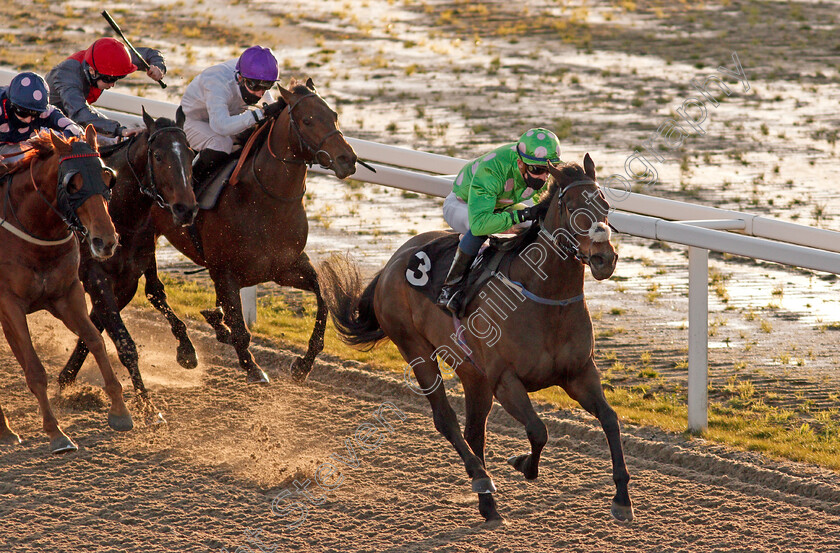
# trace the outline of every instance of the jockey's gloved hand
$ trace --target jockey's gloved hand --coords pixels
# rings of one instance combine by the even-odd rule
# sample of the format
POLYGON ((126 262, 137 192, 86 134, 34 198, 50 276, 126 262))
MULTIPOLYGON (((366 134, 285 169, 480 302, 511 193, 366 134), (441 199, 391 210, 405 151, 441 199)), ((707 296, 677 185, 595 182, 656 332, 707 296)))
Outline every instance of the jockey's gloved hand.
POLYGON ((286 101, 282 98, 278 98, 274 103, 270 104, 264 104, 262 109, 264 117, 267 119, 275 117, 280 114, 287 105, 286 101))
POLYGON ((540 214, 538 210, 534 207, 526 207, 526 208, 519 210, 513 212, 513 217, 515 224, 518 224, 527 221, 534 221, 538 219, 540 214))

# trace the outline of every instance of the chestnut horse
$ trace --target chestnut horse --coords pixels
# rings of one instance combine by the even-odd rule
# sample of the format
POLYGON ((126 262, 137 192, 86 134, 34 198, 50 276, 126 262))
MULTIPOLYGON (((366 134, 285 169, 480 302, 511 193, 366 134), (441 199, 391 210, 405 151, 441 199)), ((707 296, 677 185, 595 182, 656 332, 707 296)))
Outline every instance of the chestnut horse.
MULTIPOLYGON (((37 398, 52 452, 61 453, 77 450, 77 446, 60 428, 48 401, 46 372, 33 347, 26 317, 29 313, 46 309, 89 345, 99 366, 111 404, 107 421, 114 430, 127 431, 134 425, 122 398, 122 388, 111 367, 102 338, 88 317, 83 286, 78 277, 80 247, 73 230, 83 235, 88 242, 91 255, 104 260, 114 253, 118 238, 108 212, 109 185, 113 183, 114 173, 102 165, 96 146, 96 132, 88 125, 84 139, 65 140, 51 133, 43 133, 28 142, 32 147, 22 159, 0 170, 6 177, 2 180, 3 209, 0 224, 0 321, 10 347, 24 371, 28 387, 37 398)), ((11 444, 20 443, 20 438, 9 427, 7 418, 0 407, 0 443, 11 444)))
MULTIPOLYGON (((183 113, 176 122, 165 118, 153 119, 143 109, 142 114, 146 130, 115 146, 103 147, 102 156, 118 174, 109 206, 112 219, 121 237, 120 246, 112 258, 102 261, 83 253, 78 273, 93 303, 90 318, 100 331, 106 330, 117 348, 120 360, 130 374, 134 388, 145 412, 156 416, 139 370, 137 348, 119 313, 135 295, 140 277, 155 264, 155 235, 150 213, 155 202, 168 212, 174 225, 182 226, 192 223, 197 209, 192 183, 192 153, 183 130, 183 113)), ((186 326, 173 315, 170 320, 174 333, 182 336, 177 352, 177 360, 185 368, 197 367, 195 349, 186 334, 186 326)), ((80 339, 59 377, 59 383, 63 388, 73 383, 88 353, 87 345, 80 339)), ((146 282, 147 294, 154 284, 146 282)))
MULTIPOLYGON (((270 281, 315 293, 317 303, 316 321, 306 354, 294 360, 291 369, 294 378, 303 381, 311 370, 315 357, 322 350, 327 311, 321 295, 317 275, 304 249, 307 240, 308 224, 303 203, 307 166, 316 163, 333 171, 342 180, 355 172, 356 155, 338 127, 337 115, 317 93, 309 78, 305 85, 292 80, 289 90, 279 87, 281 95, 288 105, 279 115, 263 124, 268 125, 267 136, 256 143, 242 166, 239 182, 224 189, 216 207, 211 210, 200 210, 195 220, 195 238, 188 230, 176 226, 164 209, 153 208, 153 216, 158 233, 164 235, 179 250, 196 263, 207 268, 215 286, 216 309, 201 312, 215 330, 218 341, 234 346, 249 383, 268 383, 268 377, 254 360, 249 350, 250 336, 243 319, 239 292, 241 288, 270 281)), ((158 307, 166 304, 161 285, 159 295, 150 300, 158 307)), ((147 282, 159 282, 155 270, 146 272, 147 282)))
POLYGON ((555 181, 536 209, 543 212, 540 222, 518 236, 500 263, 498 282, 487 282, 466 308, 468 334, 426 296, 410 286, 406 275, 417 248, 448 234, 443 231, 425 233, 412 238, 395 253, 380 273, 363 289, 354 266, 343 267, 337 260, 325 262, 320 273, 330 311, 340 335, 350 344, 373 347, 379 340, 390 338, 413 370, 417 384, 408 382, 416 392, 426 395, 432 408, 435 427, 452 443, 464 462, 479 500, 479 511, 488 521, 500 519, 492 493, 496 489, 484 465, 485 423, 495 397, 507 412, 525 426, 532 451, 507 460, 528 479, 537 478, 540 455, 549 435, 533 407, 527 393, 558 385, 602 423, 611 453, 616 491, 610 511, 617 520, 628 521, 634 517, 628 489, 629 475, 624 461, 617 415, 605 400, 594 358, 592 322, 583 296, 584 264, 589 264, 592 275, 599 280, 612 276, 617 260, 606 217, 608 206, 595 179, 595 166, 587 153, 583 169, 575 163, 549 169, 555 181), (457 418, 445 395, 438 357, 454 368, 464 388, 466 411, 465 431, 462 437, 457 418))

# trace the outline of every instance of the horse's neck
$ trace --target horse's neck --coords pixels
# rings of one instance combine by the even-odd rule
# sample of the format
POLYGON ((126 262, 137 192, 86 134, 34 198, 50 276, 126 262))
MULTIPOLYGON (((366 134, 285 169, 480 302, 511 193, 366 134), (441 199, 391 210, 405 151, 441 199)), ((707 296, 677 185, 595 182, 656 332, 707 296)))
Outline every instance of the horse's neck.
MULTIPOLYGON (((253 180, 253 173, 258 170, 260 174, 258 178, 263 187, 276 197, 290 198, 302 195, 306 176, 306 166, 302 161, 300 154, 295 152, 288 113, 283 113, 278 117, 273 126, 269 128, 268 135, 253 158, 253 171, 249 171, 249 179, 253 180), (282 160, 296 160, 293 162, 286 162, 282 160)), ((256 182, 252 182, 256 187, 261 186, 256 182)))
MULTIPOLYGON (((526 289, 532 293, 543 298, 552 299, 564 299, 578 295, 583 292, 584 274, 584 266, 580 261, 553 242, 548 232, 540 232, 534 246, 536 250, 545 254, 538 266, 521 255, 517 255, 510 265, 510 278, 523 284, 526 289)), ((535 259, 529 253, 528 259, 535 259)))
POLYGON ((3 197, 4 213, 0 215, 15 225, 19 223, 30 233, 44 239, 61 238, 67 235, 67 225, 55 211, 56 205, 57 176, 45 166, 50 160, 44 160, 34 159, 30 167, 13 176, 8 196, 3 197), (44 169, 48 174, 46 179, 38 176, 44 169), (37 180, 33 185, 32 177, 37 180))
POLYGON ((139 179, 146 179, 146 165, 148 161, 146 150, 136 146, 128 145, 125 150, 118 151, 108 160, 109 164, 112 160, 117 167, 118 179, 113 191, 113 197, 109 204, 109 210, 113 222, 119 233, 124 236, 142 226, 148 218, 152 205, 152 199, 141 192, 139 179), (118 170, 122 164, 122 171, 118 170))

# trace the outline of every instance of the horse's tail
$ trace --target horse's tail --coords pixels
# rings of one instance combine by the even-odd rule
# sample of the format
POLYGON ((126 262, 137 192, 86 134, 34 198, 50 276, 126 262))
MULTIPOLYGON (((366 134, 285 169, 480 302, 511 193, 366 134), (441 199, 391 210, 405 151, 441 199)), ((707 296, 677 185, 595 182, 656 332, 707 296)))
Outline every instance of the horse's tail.
POLYGON ((362 280, 357 266, 348 257, 334 256, 321 264, 319 271, 319 282, 332 319, 342 341, 365 351, 371 350, 379 342, 388 338, 377 320, 373 305, 374 293, 381 274, 379 272, 366 287, 362 290, 362 280))

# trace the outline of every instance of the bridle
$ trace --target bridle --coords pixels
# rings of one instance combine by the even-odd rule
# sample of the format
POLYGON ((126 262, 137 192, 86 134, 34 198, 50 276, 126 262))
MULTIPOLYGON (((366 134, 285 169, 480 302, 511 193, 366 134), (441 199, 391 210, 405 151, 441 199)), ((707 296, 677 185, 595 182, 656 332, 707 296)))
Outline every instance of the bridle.
POLYGON ((144 180, 139 178, 132 165, 130 155, 130 149, 134 142, 137 135, 133 136, 125 151, 126 165, 137 183, 142 194, 150 198, 156 202, 158 206, 164 209, 170 209, 170 205, 162 195, 156 185, 154 172, 152 169, 152 146, 153 142, 157 137, 166 132, 176 132, 182 134, 186 143, 187 138, 184 130, 176 126, 170 126, 158 129, 151 133, 147 140, 147 155, 146 172, 145 176, 148 178, 149 186, 144 185, 144 180))
MULTIPOLYGON (((343 133, 338 128, 334 129, 325 135, 317 145, 312 141, 306 138, 294 117, 294 110, 300 103, 309 98, 318 99, 329 109, 318 94, 312 92, 295 100, 288 108, 290 122, 289 126, 298 140, 298 147, 303 155, 303 159, 292 158, 292 159, 279 158, 272 150, 270 141, 271 129, 267 140, 269 152, 273 158, 286 163, 306 164, 308 167, 312 167, 316 162, 324 169, 332 169, 335 161, 329 153, 322 148, 328 139, 337 134, 343 137, 343 133), (326 156, 326 161, 322 161, 321 155, 326 156)), ((276 121, 276 117, 272 122, 272 129, 276 121)))
MULTIPOLYGON (((585 264, 589 264, 589 255, 585 255, 580 252, 579 245, 579 241, 575 238, 589 234, 589 229, 583 232, 568 228, 568 224, 562 228, 566 231, 558 233, 556 228, 553 232, 545 229, 551 236, 550 240, 560 249, 570 256, 574 257, 585 264)), ((569 212, 568 204, 564 200, 566 193, 573 188, 584 187, 593 187, 598 191, 598 196, 606 202, 606 199, 598 183, 594 181, 580 181, 574 182, 564 187, 559 195, 558 202, 558 208, 566 212, 569 223, 573 220, 573 213, 569 212)), ((594 224, 600 221, 595 220, 594 224)))

